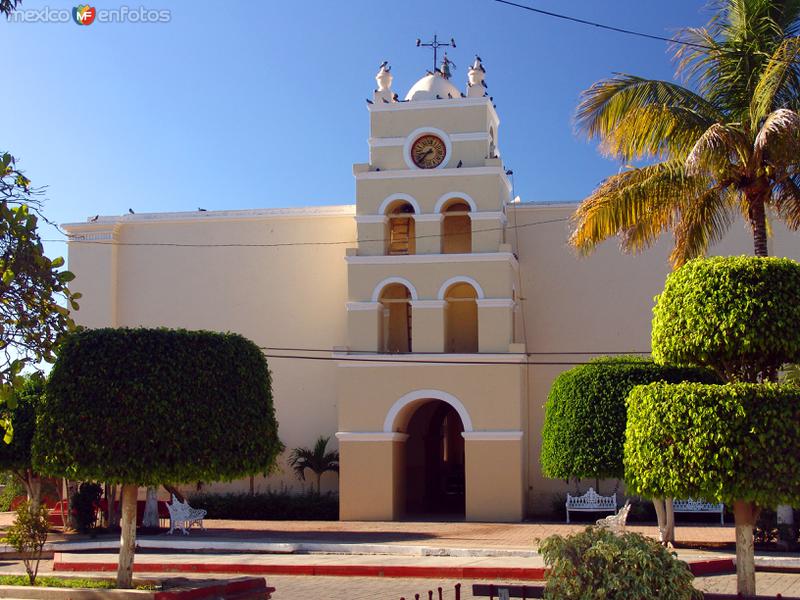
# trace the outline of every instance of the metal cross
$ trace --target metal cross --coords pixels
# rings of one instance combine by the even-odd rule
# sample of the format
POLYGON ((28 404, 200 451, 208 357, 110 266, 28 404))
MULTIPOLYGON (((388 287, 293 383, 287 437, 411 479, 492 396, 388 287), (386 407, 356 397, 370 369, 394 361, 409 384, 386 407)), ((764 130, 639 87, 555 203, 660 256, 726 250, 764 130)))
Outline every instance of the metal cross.
POLYGON ((429 47, 433 48, 433 67, 432 71, 434 72, 437 70, 438 48, 441 47, 450 47, 455 48, 456 44, 453 38, 451 38, 449 43, 443 43, 439 41, 437 35, 435 34, 432 42, 424 43, 417 37, 416 44, 417 47, 429 47))

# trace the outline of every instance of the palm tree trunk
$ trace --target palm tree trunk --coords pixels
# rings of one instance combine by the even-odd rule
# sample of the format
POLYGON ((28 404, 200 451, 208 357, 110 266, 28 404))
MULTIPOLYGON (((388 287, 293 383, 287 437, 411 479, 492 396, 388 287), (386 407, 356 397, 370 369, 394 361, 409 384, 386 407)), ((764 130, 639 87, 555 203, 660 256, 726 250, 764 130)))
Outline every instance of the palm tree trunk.
POLYGON ((765 199, 763 194, 753 194, 753 196, 746 194, 748 205, 748 217, 753 231, 754 245, 754 252, 755 256, 764 257, 768 256, 766 219, 765 204, 765 199))
POLYGON ((322 473, 321 472, 317 473, 316 472, 317 484, 317 492, 319 496, 321 493, 321 479, 322 473))

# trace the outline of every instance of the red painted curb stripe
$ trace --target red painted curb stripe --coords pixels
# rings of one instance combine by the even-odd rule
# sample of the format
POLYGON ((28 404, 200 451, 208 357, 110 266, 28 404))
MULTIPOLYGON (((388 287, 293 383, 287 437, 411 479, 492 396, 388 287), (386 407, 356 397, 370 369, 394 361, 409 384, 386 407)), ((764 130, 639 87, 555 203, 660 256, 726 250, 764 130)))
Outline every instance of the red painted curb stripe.
MULTIPOLYGON (((368 577, 451 578, 472 578, 476 579, 505 578, 538 581, 544 580, 546 568, 504 567, 457 567, 365 565, 291 565, 249 564, 169 563, 134 563, 134 571, 153 573, 200 573, 264 575, 347 576, 368 577)), ((736 572, 733 559, 716 559, 689 563, 690 570, 696 576, 736 572)), ((54 561, 53 571, 90 572, 113 572, 117 570, 117 563, 54 561)))
POLYGON ((735 562, 731 559, 714 559, 689 563, 690 571, 696 576, 722 574, 735 572, 735 562))
MULTIPOLYGON (((535 568, 447 567, 403 566, 363 565, 277 565, 257 564, 153 563, 134 563, 134 571, 153 573, 201 573, 267 575, 347 576, 367 577, 452 578, 482 578, 501 577, 540 581, 544 579, 545 568, 535 568)), ((88 572, 113 572, 117 570, 116 563, 82 562, 62 562, 53 563, 53 571, 88 572)))

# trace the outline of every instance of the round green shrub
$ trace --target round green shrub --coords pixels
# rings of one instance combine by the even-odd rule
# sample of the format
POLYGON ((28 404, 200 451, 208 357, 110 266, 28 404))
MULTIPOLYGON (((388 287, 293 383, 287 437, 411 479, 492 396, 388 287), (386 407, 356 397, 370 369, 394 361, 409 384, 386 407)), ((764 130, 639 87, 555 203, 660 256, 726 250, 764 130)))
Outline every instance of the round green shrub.
POLYGON ((565 537, 556 535, 546 538, 541 544, 539 550, 548 568, 544 598, 559 600, 690 600, 703 598, 702 594, 692 587, 693 576, 687 565, 654 540, 635 533, 614 534, 607 529, 591 527, 582 532, 565 537))
POLYGON ((729 380, 756 381, 761 374, 773 374, 785 363, 800 361, 800 264, 790 259, 753 257, 715 257, 693 260, 669 275, 663 292, 656 299, 652 331, 653 357, 657 362, 675 364, 699 364, 711 366, 729 380))
POLYGON ((80 331, 67 339, 52 370, 39 415, 33 446, 33 462, 40 472, 81 480, 140 485, 225 480, 268 471, 282 449, 272 401, 270 373, 260 348, 240 335, 197 331, 158 329, 100 329, 80 331))
POLYGON ((800 497, 800 388, 768 383, 758 384, 741 383, 721 385, 655 383, 634 388, 628 398, 628 419, 624 452, 625 480, 629 490, 647 497, 692 497, 731 504, 737 500, 752 502, 763 507, 773 507, 779 504, 797 505, 800 497))
POLYGON ((708 369, 661 366, 646 358, 625 356, 612 358, 600 358, 562 373, 554 381, 547 400, 540 462, 545 476, 556 479, 583 478, 623 478, 623 448, 626 420, 625 398, 634 386, 658 381, 677 382, 685 381, 718 382, 716 375, 708 369))

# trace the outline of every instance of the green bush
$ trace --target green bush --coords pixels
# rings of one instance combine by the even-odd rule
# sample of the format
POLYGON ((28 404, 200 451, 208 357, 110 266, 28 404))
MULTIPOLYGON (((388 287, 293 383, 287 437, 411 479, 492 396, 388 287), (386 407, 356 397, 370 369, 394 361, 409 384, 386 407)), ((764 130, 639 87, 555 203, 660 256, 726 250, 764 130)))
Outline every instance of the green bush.
POLYGON ((14 390, 14 398, 17 406, 9 413, 13 427, 13 435, 9 444, 0 443, 0 469, 6 469, 18 471, 24 471, 31 468, 31 449, 34 433, 37 407, 45 391, 45 382, 43 377, 37 373, 25 377, 19 388, 14 390))
POLYGON ((241 335, 196 331, 157 329, 98 329, 81 331, 66 338, 52 371, 39 417, 33 447, 34 464, 41 472, 81 480, 143 485, 233 479, 269 470, 281 450, 272 400, 270 374, 262 351, 241 335))
POLYGON ((731 504, 736 500, 752 502, 763 507, 800 503, 800 388, 769 384, 748 384, 706 385, 694 383, 672 384, 656 383, 634 388, 628 398, 628 420, 625 445, 625 479, 629 490, 650 497, 697 497, 731 504))
POLYGON ((0 494, 0 511, 10 511, 13 501, 16 497, 25 495, 26 491, 25 488, 18 478, 11 472, 5 472, 0 477, 0 481, 4 486, 0 494))
POLYGON ((664 290, 656 299, 652 332, 653 357, 657 362, 673 364, 699 364, 712 366, 728 380, 756 381, 760 374, 774 375, 784 363, 800 362, 800 264, 788 259, 752 257, 716 257, 691 261, 668 276, 664 290))
POLYGON ((5 542, 23 556, 23 561, 29 580, 30 585, 34 585, 36 580, 44 546, 48 536, 48 518, 49 510, 42 504, 35 511, 29 502, 25 501, 17 508, 15 521, 6 532, 5 542))
POLYGON ((557 535, 546 538, 540 545, 539 550, 549 570, 546 575, 545 598, 556 600, 686 600, 701 599, 703 594, 692 587, 693 576, 687 565, 654 540, 635 533, 615 534, 604 528, 590 527, 583 532, 564 537, 557 535))
POLYGON ((540 460, 544 475, 553 479, 585 478, 623 478, 623 448, 626 419, 625 399, 633 386, 659 381, 675 382, 692 381, 715 383, 719 380, 711 370, 696 368, 682 368, 656 365, 653 361, 645 358, 624 356, 616 358, 600 358, 561 373, 553 383, 547 400, 540 460))
POLYGON ((189 499, 190 504, 194 507, 207 509, 207 519, 255 520, 339 520, 339 499, 337 495, 311 492, 300 494, 292 494, 287 491, 271 492, 250 495, 246 493, 215 494, 207 493, 192 495, 189 499))

